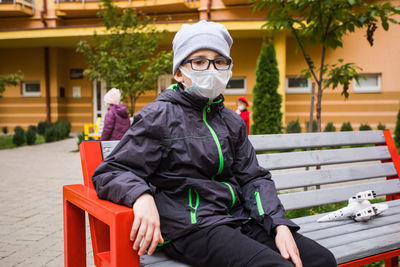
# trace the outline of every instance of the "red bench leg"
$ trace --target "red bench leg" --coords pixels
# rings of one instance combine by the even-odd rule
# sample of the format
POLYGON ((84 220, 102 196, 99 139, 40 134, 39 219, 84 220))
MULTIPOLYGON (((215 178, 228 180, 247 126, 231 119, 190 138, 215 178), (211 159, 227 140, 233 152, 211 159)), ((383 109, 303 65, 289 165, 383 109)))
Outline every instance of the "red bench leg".
POLYGON ((63 209, 64 215, 64 263, 66 267, 86 267, 86 248, 85 225, 85 212, 71 203, 64 199, 64 205, 63 209))
POLYGON ((398 258, 399 257, 395 257, 385 260, 385 267, 397 267, 399 266, 398 261, 399 263, 398 258))
POLYGON ((130 234, 133 218, 133 213, 129 216, 115 216, 113 223, 113 227, 110 227, 110 242, 112 254, 111 257, 112 266, 121 266, 140 267, 140 259, 136 251, 133 250, 133 243, 130 239, 130 234))

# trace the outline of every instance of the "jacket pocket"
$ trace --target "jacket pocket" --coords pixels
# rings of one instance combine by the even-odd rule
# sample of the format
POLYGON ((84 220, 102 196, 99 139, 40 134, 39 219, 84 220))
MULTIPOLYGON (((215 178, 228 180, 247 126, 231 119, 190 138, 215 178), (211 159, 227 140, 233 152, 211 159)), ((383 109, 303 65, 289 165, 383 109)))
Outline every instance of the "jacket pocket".
POLYGON ((236 198, 234 189, 233 188, 229 183, 225 182, 220 182, 225 185, 229 188, 231 195, 232 199, 231 206, 230 205, 229 210, 231 210, 234 206, 236 202, 236 198))
POLYGON ((199 205, 199 195, 197 191, 190 188, 189 187, 188 193, 188 197, 189 203, 188 205, 190 213, 190 218, 191 224, 196 224, 197 222, 197 209, 199 205))
POLYGON ((254 193, 257 207, 258 212, 260 216, 264 215, 264 210, 262 204, 261 198, 259 193, 258 191, 254 191, 256 192, 254 193))

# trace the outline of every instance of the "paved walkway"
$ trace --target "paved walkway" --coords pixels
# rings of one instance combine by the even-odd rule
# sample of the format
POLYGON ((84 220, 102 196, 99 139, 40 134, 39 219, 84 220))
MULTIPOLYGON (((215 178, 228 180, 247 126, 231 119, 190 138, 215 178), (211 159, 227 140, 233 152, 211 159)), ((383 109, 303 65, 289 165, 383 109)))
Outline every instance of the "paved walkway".
MULTIPOLYGON (((33 146, 29 146, 8 150, 0 150, 0 266, 64 266, 63 251, 62 185, 78 183, 82 183, 82 178, 79 153, 71 151, 76 149, 76 137, 53 143, 49 143, 33 146)), ((88 266, 94 266, 89 237, 87 246, 88 254, 88 266)))

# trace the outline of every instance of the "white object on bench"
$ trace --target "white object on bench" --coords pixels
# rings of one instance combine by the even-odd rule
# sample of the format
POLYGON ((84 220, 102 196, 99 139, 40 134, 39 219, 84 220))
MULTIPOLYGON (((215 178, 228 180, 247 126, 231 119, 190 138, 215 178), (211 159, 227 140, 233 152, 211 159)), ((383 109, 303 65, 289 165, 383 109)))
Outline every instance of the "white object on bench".
POLYGON ((336 211, 330 213, 318 219, 317 222, 326 222, 345 219, 350 218, 356 221, 366 221, 388 209, 388 204, 372 204, 368 201, 376 196, 375 191, 369 190, 368 191, 360 192, 355 196, 349 198, 348 202, 348 206, 342 208, 336 211))

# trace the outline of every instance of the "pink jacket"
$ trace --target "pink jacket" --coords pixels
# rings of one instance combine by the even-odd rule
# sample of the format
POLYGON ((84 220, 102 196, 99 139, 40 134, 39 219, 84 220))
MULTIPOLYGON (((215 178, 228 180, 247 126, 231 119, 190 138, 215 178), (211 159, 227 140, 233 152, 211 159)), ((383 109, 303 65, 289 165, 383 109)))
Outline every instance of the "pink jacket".
POLYGON ((129 112, 124 104, 120 104, 116 105, 111 105, 107 113, 105 118, 104 125, 100 141, 111 140, 120 140, 127 130, 129 129, 130 125, 129 112))

